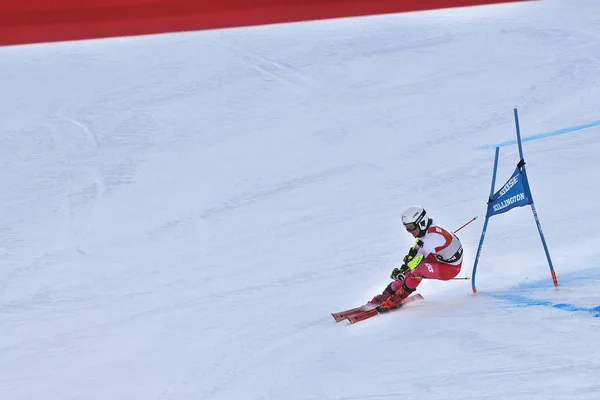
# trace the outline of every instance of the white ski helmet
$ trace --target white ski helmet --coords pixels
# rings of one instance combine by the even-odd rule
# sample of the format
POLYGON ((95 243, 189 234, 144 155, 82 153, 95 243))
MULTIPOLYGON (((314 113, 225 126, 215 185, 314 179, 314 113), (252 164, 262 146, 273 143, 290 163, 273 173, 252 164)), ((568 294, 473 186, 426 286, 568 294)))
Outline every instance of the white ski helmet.
POLYGON ((433 222, 431 218, 429 218, 424 208, 420 206, 412 206, 405 210, 402 215, 402 222, 405 227, 408 231, 413 231, 418 227, 420 231, 419 237, 423 236, 428 228, 433 222))

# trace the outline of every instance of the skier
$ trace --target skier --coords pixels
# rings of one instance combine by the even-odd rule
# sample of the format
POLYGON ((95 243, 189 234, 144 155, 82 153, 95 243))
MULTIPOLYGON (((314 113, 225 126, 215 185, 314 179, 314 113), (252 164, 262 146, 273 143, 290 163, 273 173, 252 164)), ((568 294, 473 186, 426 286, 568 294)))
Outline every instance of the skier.
POLYGON ((405 210, 402 216, 402 222, 406 230, 416 238, 415 245, 409 249, 408 254, 404 257, 402 267, 394 268, 391 274, 393 280, 382 293, 374 297, 369 303, 376 305, 378 310, 382 312, 398 307, 414 291, 424 278, 442 280, 449 280, 457 276, 460 271, 462 263, 463 248, 456 235, 442 227, 434 224, 432 219, 428 215, 422 206, 414 206, 405 210))

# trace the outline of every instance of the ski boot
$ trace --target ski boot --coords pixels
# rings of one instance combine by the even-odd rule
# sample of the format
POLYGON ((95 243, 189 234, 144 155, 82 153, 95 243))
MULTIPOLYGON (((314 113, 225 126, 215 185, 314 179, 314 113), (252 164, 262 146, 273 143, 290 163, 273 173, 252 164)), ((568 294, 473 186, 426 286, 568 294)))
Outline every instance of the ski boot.
POLYGON ((411 288, 410 288, 403 284, 401 288, 396 292, 390 296, 376 307, 379 312, 386 312, 392 309, 400 307, 405 299, 412 293, 416 290, 411 288))

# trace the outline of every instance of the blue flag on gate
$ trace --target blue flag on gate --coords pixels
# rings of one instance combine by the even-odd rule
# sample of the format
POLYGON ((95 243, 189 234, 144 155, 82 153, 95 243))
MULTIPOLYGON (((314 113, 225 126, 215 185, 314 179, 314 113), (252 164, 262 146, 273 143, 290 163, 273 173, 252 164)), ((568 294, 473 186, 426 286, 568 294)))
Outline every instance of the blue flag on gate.
POLYGON ((489 217, 506 212, 516 207, 521 207, 533 203, 533 202, 526 175, 521 169, 520 167, 517 167, 511 177, 502 187, 502 188, 491 196, 488 203, 487 217, 489 217))

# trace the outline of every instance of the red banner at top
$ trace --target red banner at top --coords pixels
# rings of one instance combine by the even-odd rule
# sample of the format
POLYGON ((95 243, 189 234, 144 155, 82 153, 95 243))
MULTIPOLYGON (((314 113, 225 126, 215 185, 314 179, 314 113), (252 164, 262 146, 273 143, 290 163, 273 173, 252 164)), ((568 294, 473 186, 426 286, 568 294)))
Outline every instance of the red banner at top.
POLYGON ((512 2, 521 0, 245 0, 90 0, 3 0, 0 12, 0 45, 84 39, 221 28, 344 17, 402 12, 442 8, 512 2))

